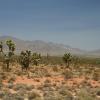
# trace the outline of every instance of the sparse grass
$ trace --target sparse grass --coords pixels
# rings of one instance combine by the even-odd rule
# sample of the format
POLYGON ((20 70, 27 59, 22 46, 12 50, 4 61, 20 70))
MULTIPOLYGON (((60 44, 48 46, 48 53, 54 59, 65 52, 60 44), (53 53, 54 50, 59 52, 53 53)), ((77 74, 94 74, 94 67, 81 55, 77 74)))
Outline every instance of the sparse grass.
MULTIPOLYGON (((95 97, 100 95, 100 92, 99 87, 92 87, 90 81, 91 80, 93 80, 100 84, 100 69, 99 64, 99 59, 91 58, 80 57, 80 62, 78 63, 78 67, 74 67, 74 62, 71 63, 70 66, 73 69, 66 69, 65 66, 64 61, 63 63, 62 57, 55 57, 51 56, 47 59, 46 57, 42 57, 41 64, 37 66, 30 64, 29 69, 29 77, 27 77, 27 76, 27 72, 25 71, 22 72, 21 69, 20 65, 18 64, 17 59, 19 57, 15 57, 14 60, 13 65, 12 62, 10 66, 11 70, 9 72, 5 71, 3 71, 2 67, 2 63, 0 63, 0 99, 5 100, 23 100, 26 98, 28 98, 30 100, 96 100, 97 97, 95 97), (33 82, 33 87, 32 85, 28 86, 30 85, 19 83, 21 84, 15 84, 17 77, 26 77, 29 81, 29 79, 33 79, 34 83, 33 82), (76 83, 77 83, 75 79, 75 82, 73 82, 73 80, 73 78, 80 78, 82 75, 85 79, 81 84, 77 85, 76 83), (76 84, 73 85, 75 86, 67 86, 67 82, 69 82, 69 80, 71 81, 76 84), (9 83, 6 85, 2 84, 4 80, 8 80, 5 82, 9 83), (16 91, 16 93, 12 94, 10 91, 11 89, 14 91, 16 91), (64 80, 60 80, 60 76, 62 79, 64 80), (42 80, 42 78, 45 78, 45 80, 42 80), (40 83, 42 84, 37 84, 36 86, 36 83, 40 83), (95 89, 97 88, 98 90, 95 89)), ((24 80, 25 79, 21 80, 24 81, 24 80)))

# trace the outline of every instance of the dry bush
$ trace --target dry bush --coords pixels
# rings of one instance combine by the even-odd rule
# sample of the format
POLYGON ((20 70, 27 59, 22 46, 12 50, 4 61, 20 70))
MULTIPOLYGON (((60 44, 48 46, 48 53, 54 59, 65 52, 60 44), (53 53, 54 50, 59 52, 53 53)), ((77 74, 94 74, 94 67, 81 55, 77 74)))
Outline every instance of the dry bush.
POLYGON ((41 100, 41 98, 40 94, 36 91, 31 91, 33 92, 28 93, 28 99, 31 100, 41 100))
POLYGON ((100 70, 98 69, 99 70, 95 70, 93 74, 93 78, 95 81, 99 81, 100 79, 100 70))

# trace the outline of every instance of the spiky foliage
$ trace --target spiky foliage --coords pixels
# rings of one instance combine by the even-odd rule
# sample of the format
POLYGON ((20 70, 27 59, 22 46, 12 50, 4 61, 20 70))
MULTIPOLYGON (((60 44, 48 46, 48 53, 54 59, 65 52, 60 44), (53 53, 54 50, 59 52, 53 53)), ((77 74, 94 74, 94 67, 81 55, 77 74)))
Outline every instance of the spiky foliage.
POLYGON ((5 55, 5 61, 4 61, 7 65, 7 71, 9 68, 9 66, 11 58, 14 54, 15 49, 15 45, 13 41, 11 40, 7 40, 6 43, 7 47, 8 45, 9 50, 7 55, 5 55))
POLYGON ((0 52, 3 52, 3 42, 1 40, 0 45, 0 52))
POLYGON ((26 53, 29 58, 31 55, 31 51, 27 50, 26 49, 26 53))
POLYGON ((33 53, 32 58, 32 60, 33 64, 37 66, 39 62, 41 59, 41 54, 35 53, 33 53))
POLYGON ((11 40, 7 40, 6 43, 7 47, 8 45, 9 51, 8 56, 11 57, 14 53, 15 49, 15 45, 13 41, 11 40))
POLYGON ((66 67, 69 68, 70 63, 72 59, 72 57, 70 53, 65 53, 63 57, 64 62, 66 63, 66 67))
POLYGON ((30 59, 31 55, 31 51, 26 50, 25 53, 23 50, 20 54, 19 61, 22 67, 22 70, 25 69, 27 70, 29 67, 29 65, 31 61, 30 59))

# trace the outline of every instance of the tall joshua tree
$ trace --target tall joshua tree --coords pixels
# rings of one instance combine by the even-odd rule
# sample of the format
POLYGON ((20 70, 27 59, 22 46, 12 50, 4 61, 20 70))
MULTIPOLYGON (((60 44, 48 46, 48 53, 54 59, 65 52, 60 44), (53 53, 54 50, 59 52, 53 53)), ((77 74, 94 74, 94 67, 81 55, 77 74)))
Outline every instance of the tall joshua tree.
POLYGON ((12 55, 14 55, 15 47, 15 45, 13 41, 12 40, 8 40, 7 39, 6 44, 8 47, 9 48, 8 55, 5 55, 5 62, 7 65, 7 71, 9 68, 9 66, 12 55))
POLYGON ((65 53, 63 57, 64 62, 66 63, 66 67, 69 68, 70 63, 72 59, 72 57, 70 53, 65 53))
POLYGON ((7 47, 8 45, 9 50, 8 55, 9 57, 13 55, 15 50, 15 45, 13 41, 11 40, 7 40, 6 43, 7 47))
POLYGON ((28 70, 29 68, 30 63, 32 62, 36 65, 38 65, 39 60, 40 62, 41 55, 36 53, 33 53, 31 56, 31 51, 27 50, 26 51, 22 51, 20 54, 19 61, 22 67, 22 72, 24 68, 25 69, 28 70))

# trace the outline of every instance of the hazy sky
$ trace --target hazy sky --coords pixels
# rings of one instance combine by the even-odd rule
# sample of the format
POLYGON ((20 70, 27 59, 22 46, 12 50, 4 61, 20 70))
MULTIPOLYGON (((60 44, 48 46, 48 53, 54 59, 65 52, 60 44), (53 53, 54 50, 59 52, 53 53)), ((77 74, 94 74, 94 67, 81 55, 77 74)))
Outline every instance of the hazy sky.
POLYGON ((100 0, 0 0, 0 36, 4 35, 8 35, 17 37, 21 39, 30 40, 41 40, 54 42, 58 43, 62 43, 66 44, 83 49, 90 50, 96 49, 100 49, 100 0))

